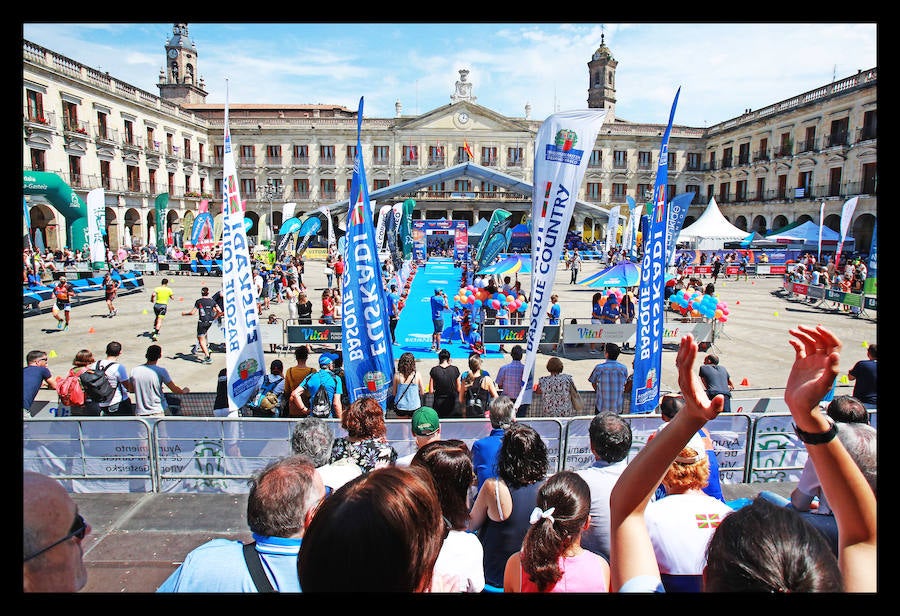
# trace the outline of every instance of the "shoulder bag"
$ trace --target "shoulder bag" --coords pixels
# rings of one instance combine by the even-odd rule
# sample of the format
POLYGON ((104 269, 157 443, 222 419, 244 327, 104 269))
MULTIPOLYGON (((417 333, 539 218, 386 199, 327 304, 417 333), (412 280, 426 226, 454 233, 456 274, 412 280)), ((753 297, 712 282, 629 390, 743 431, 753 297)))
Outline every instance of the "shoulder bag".
POLYGON ((256 542, 252 542, 243 545, 243 555, 252 579, 257 588, 258 592, 277 592, 266 575, 262 566, 260 554, 255 549, 256 542))

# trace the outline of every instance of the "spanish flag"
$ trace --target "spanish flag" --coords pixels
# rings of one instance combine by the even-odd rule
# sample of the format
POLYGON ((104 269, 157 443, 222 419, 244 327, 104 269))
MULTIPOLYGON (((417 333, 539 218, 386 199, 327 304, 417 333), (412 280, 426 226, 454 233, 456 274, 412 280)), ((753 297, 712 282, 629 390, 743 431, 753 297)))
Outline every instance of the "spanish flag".
POLYGON ((468 141, 464 141, 464 149, 468 156, 470 160, 475 160, 475 157, 472 150, 467 142, 468 141))

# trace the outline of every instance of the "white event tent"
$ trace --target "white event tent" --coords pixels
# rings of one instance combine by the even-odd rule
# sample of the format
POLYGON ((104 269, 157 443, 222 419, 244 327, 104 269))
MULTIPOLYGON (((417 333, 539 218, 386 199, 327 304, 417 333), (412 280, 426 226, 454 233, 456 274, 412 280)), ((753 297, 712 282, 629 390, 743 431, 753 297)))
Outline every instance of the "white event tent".
POLYGON ((733 225, 722 215, 714 198, 711 198, 707 208, 693 224, 681 230, 677 239, 677 243, 685 243, 698 250, 709 250, 722 249, 725 242, 741 240, 747 237, 748 232, 733 225))

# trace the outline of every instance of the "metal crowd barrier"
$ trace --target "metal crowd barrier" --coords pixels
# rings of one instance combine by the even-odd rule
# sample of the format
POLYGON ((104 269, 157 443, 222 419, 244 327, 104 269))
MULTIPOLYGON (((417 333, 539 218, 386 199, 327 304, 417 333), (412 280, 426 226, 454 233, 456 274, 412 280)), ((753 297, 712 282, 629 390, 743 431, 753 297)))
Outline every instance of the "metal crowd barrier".
MULTIPOLYGON (((249 479, 269 462, 290 453, 290 436, 296 419, 184 417, 132 418, 69 417, 25 420, 23 432, 23 469, 40 472, 58 479, 71 492, 125 493, 130 492, 247 493, 249 479)), ((706 425, 714 442, 722 483, 753 483, 797 481, 806 460, 805 446, 794 436, 790 413, 723 413, 706 425)), ((519 417, 519 421, 535 428, 547 444, 550 473, 569 468, 582 468, 593 462, 588 433, 592 415, 567 418, 519 417)), ((470 445, 492 431, 489 422, 481 419, 445 419, 440 424, 443 439, 458 438, 470 445)), ((632 425, 633 443, 628 460, 632 459, 662 422, 659 414, 624 415, 632 425)), ((387 438, 401 456, 415 451, 415 441, 407 419, 391 419, 387 421, 387 438)), ((338 420, 328 420, 337 438, 346 435, 338 420)), ((877 426, 877 410, 870 411, 870 424, 877 426)))

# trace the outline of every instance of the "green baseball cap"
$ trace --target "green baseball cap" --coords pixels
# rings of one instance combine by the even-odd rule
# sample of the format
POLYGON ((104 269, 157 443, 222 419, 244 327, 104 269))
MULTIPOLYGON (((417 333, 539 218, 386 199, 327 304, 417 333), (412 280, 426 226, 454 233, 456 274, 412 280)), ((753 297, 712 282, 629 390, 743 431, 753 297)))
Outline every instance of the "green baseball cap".
POLYGON ((437 432, 440 427, 440 421, 438 413, 432 407, 422 406, 413 413, 411 421, 412 432, 416 436, 428 436, 437 432))

